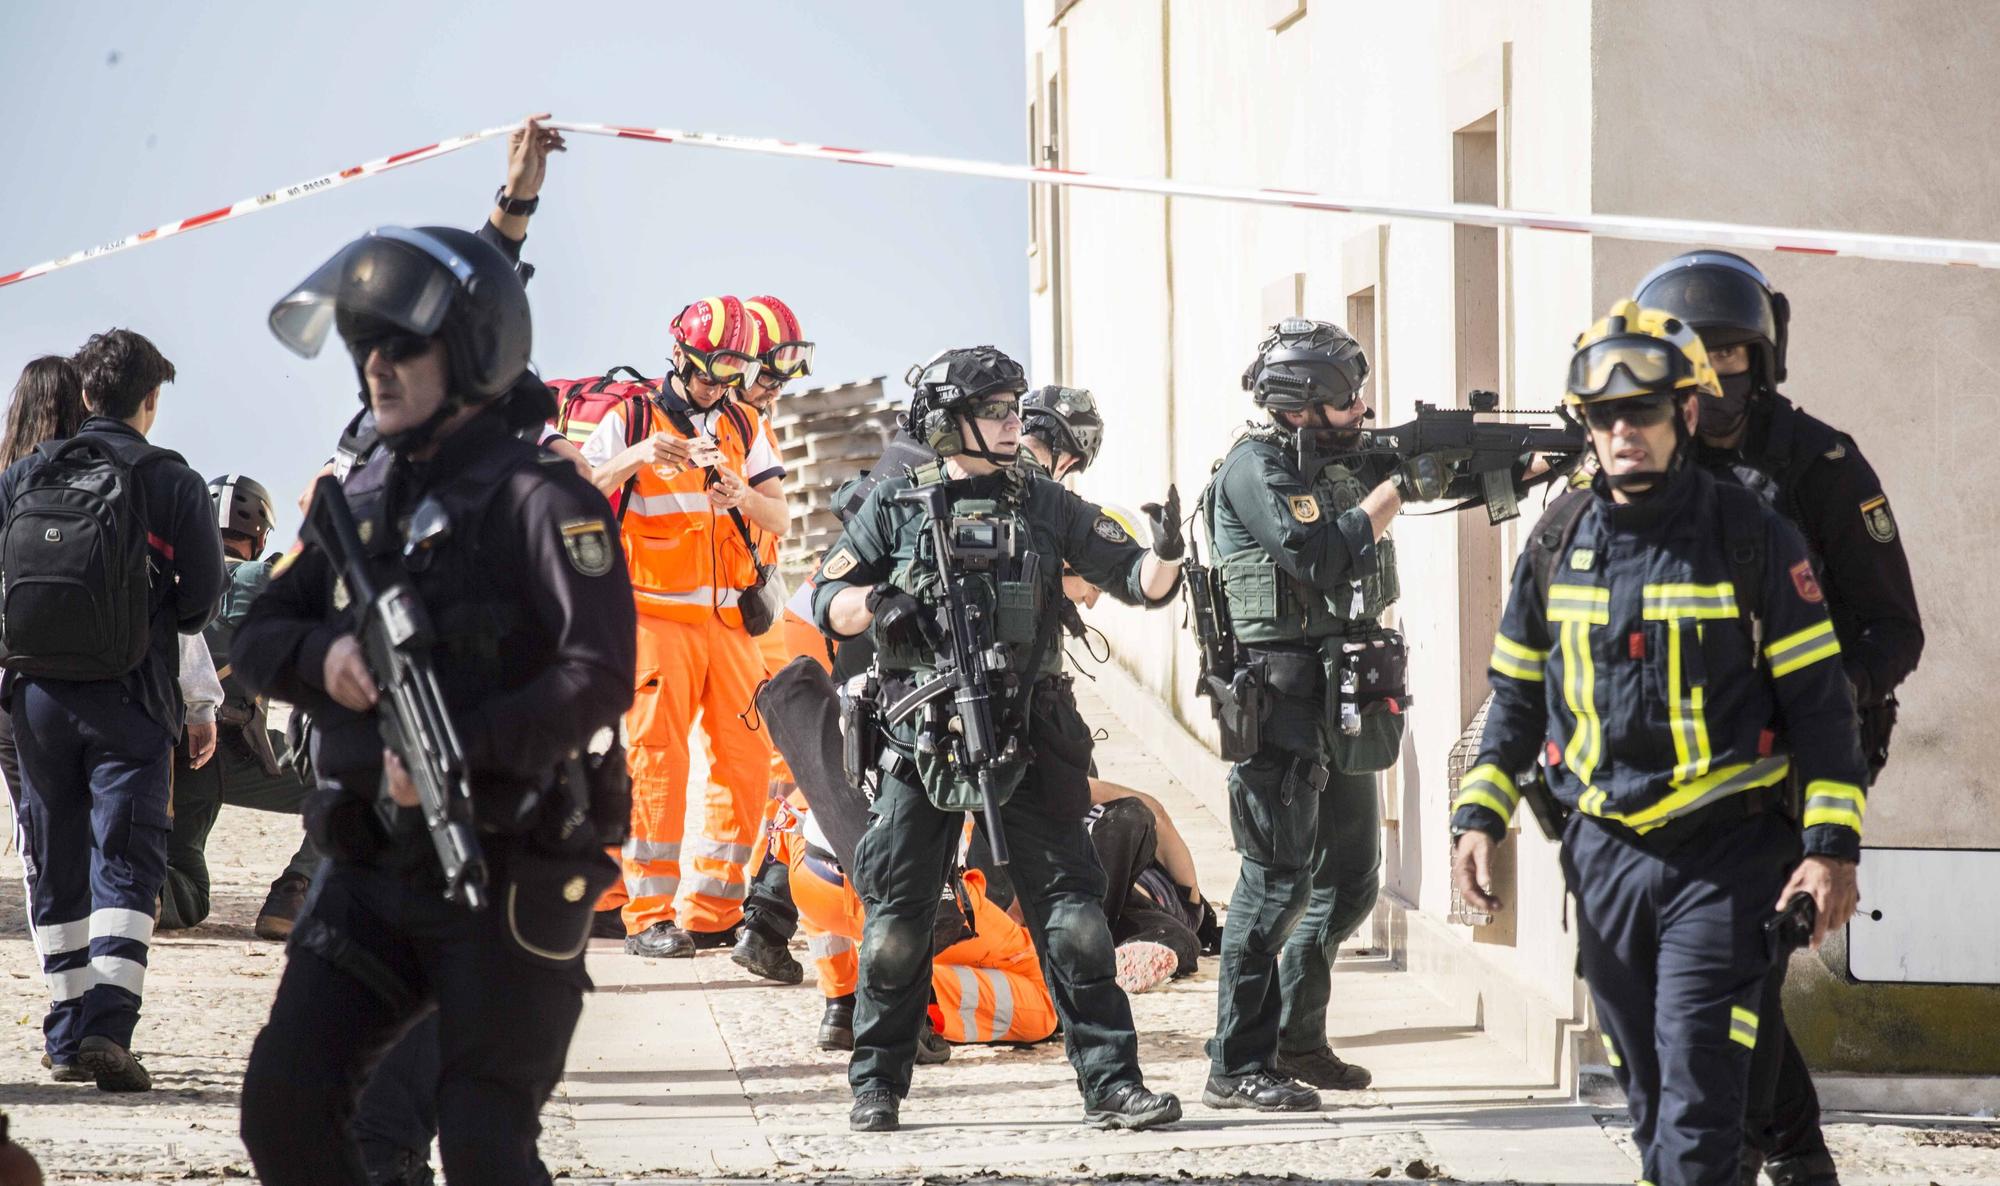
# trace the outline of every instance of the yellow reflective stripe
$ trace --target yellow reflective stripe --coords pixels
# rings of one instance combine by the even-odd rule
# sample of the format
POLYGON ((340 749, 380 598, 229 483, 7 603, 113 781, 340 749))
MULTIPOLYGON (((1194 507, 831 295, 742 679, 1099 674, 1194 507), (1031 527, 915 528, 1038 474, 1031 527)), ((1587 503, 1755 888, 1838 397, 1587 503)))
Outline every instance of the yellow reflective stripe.
POLYGON ((1602 814, 1604 805, 1608 798, 1608 793, 1599 788, 1589 787, 1579 796, 1578 809, 1587 815, 1598 816, 1602 814))
POLYGON ((1452 811, 1469 804, 1475 804, 1489 808, 1499 815, 1503 823, 1510 821, 1520 795, 1512 780, 1497 764, 1487 763, 1474 768, 1461 777, 1457 795, 1452 804, 1452 811))
POLYGON ((1739 1006, 1731 1006, 1730 1039, 1742 1045, 1754 1049, 1758 1027, 1758 1017, 1754 1012, 1739 1006))
POLYGON ((1670 584, 1649 584, 1642 588, 1642 616, 1649 620, 1668 620, 1687 618, 1701 620, 1732 619, 1740 616, 1733 583, 1726 582, 1716 585, 1670 584))
POLYGON ((1608 624, 1610 591, 1596 586, 1557 584, 1550 586, 1547 616, 1549 621, 1608 624))
POLYGON ((1591 653, 1587 621, 1566 619, 1561 625, 1560 642, 1562 652, 1565 702, 1575 720, 1575 731, 1565 749, 1565 762, 1580 781, 1587 785, 1601 757, 1602 744, 1600 723, 1594 704, 1594 663, 1591 653))
POLYGON ((1668 693, 1669 729, 1677 761, 1671 781, 1679 782, 1696 775, 1690 755, 1693 748, 1689 734, 1687 717, 1683 709, 1682 647, 1680 630, 1671 623, 1666 631, 1668 641, 1666 682, 1668 693))
POLYGON ((1862 821, 1865 810, 1865 793, 1860 787, 1830 780, 1814 780, 1806 787, 1802 826, 1811 827, 1822 824, 1834 824, 1850 828, 1858 834, 1862 832, 1862 821))
POLYGON ((1840 649, 1830 620, 1822 620, 1814 625, 1777 640, 1766 647, 1764 653, 1770 665, 1772 678, 1781 677, 1838 654, 1840 649))
POLYGON ((1630 813, 1593 812, 1579 803, 1580 809, 1626 825, 1641 833, 1647 832, 1732 794, 1770 785, 1783 779, 1789 769, 1789 757, 1773 756, 1752 762, 1726 766, 1684 785, 1646 807, 1630 813))
POLYGON ((1489 661, 1490 667, 1497 672, 1519 680, 1539 682, 1544 680, 1543 668, 1548 654, 1547 650, 1536 650, 1515 642, 1502 634, 1496 633, 1493 651, 1489 661))
POLYGON ((1623 1062, 1617 1052, 1610 1036, 1608 1034, 1600 1036, 1610 1067, 1619 1068, 1623 1066, 1623 1062))

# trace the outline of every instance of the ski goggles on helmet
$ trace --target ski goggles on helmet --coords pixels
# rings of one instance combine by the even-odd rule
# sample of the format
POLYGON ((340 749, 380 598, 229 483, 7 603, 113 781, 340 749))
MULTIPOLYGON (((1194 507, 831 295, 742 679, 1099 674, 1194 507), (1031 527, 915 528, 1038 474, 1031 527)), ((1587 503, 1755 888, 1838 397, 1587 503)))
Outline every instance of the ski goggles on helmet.
POLYGON ((762 365, 759 358, 733 350, 717 350, 704 353, 682 343, 681 350, 694 372, 711 383, 723 386, 738 388, 746 387, 757 380, 762 365))
POLYGON ((761 357, 766 379, 774 375, 782 381, 809 375, 815 344, 807 341, 789 341, 777 344, 764 352, 761 357))
POLYGON ((1659 338, 1637 335, 1610 337, 1588 344, 1572 356, 1566 389, 1570 397, 1615 397, 1670 390, 1692 377, 1692 368, 1685 353, 1673 343, 1659 338))
POLYGON ((1581 405, 1583 418, 1590 428, 1600 431, 1610 431, 1620 420, 1640 429, 1656 427, 1668 421, 1674 413, 1674 396, 1666 391, 1649 393, 1594 401, 1581 405))

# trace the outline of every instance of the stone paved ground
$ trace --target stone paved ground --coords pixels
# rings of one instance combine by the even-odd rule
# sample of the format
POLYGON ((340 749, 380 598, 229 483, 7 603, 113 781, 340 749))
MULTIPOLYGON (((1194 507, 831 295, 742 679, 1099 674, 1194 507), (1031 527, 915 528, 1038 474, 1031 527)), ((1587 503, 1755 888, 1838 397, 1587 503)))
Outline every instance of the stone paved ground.
MULTIPOLYGON (((927 1181, 1371 1181, 1443 1174, 1462 1181, 1619 1182, 1637 1177, 1622 1116, 1570 1103, 1380 955, 1358 952, 1342 963, 1336 985, 1335 1046, 1376 1071, 1377 1086, 1305 1117, 1265 1118, 1213 1112, 1192 1101, 1183 1124, 1150 1134, 1099 1134, 1080 1125, 1075 1085, 1059 1048, 959 1048, 947 1066, 921 1069, 899 1134, 848 1134, 843 1059, 815 1048, 819 1003, 811 986, 781 987, 751 981, 719 952, 686 961, 639 961, 602 942, 590 957, 600 991, 589 1000, 563 1085, 545 1113, 544 1154, 556 1174, 577 1182, 712 1179, 927 1181)), ((219 898, 212 923, 156 944, 138 1047, 157 1080, 152 1094, 122 1097, 50 1082, 38 1064, 43 991, 23 921, 18 856, 0 858, 0 1013, 12 1023, 0 1048, 0 1107, 55 1181, 226 1181, 248 1176, 234 1114, 244 1061, 282 969, 282 950, 252 937, 249 924, 291 847, 289 820, 227 810, 212 841, 219 898)), ((1881 1122, 1836 1116, 1829 1132, 1848 1183, 2000 1183, 2000 1134, 1990 1124, 1881 1122)), ((1214 1007, 1212 971, 1134 1000, 1151 1085, 1197 1098, 1214 1007)), ((1087 699, 1086 711, 1112 734, 1099 751, 1106 774, 1155 791, 1183 824, 1210 892, 1222 898, 1235 869, 1225 830, 1101 705, 1087 699)))

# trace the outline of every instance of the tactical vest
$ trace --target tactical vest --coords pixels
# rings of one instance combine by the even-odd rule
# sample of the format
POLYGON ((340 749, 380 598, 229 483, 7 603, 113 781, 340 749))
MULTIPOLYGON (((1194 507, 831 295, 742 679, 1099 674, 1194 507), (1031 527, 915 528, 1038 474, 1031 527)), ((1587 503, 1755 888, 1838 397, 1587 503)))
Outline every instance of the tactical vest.
POLYGON ((222 598, 216 613, 204 630, 204 637, 224 690, 224 701, 217 715, 226 724, 241 724, 249 721, 256 709, 255 699, 234 675, 231 649, 236 631, 247 615, 251 604, 266 588, 271 578, 271 566, 268 561, 225 556, 226 582, 222 598))
MULTIPOLYGON (((1013 483, 1009 495, 996 499, 957 498, 950 507, 953 518, 1012 520, 1017 553, 995 571, 970 573, 965 584, 968 601, 985 612, 992 624, 992 640, 1006 647, 1010 671, 1034 680, 1059 673, 1062 649, 1053 642, 1057 624, 1052 614, 1044 627, 1042 620, 1051 580, 1059 580, 1060 561, 1044 555, 1041 575, 1033 585, 1023 579, 1023 556, 1036 546, 1031 526, 1017 492, 1023 483, 1013 483)), ((929 608, 942 601, 932 534, 929 523, 919 516, 914 551, 897 565, 889 580, 929 608)), ((883 670, 909 670, 925 677, 936 669, 936 654, 920 648, 881 643, 878 655, 883 670)), ((942 463, 934 463, 914 469, 911 486, 918 487, 946 480, 942 463)))
MULTIPOLYGON (((1254 645, 1309 643, 1363 633, 1379 624, 1380 614, 1400 597, 1393 541, 1385 537, 1376 543, 1378 562, 1375 571, 1329 594, 1288 573, 1276 558, 1254 543, 1218 558, 1215 565, 1231 617, 1231 629, 1239 643, 1254 645)), ((1309 484, 1320 517, 1329 523, 1360 504, 1371 488, 1356 467, 1335 463, 1325 466, 1309 484)), ((1210 534, 1218 553, 1230 542, 1231 531, 1218 534, 1214 493, 1225 469, 1252 448, 1276 448, 1290 460, 1292 433, 1262 428, 1247 434, 1223 461, 1206 495, 1210 534)))

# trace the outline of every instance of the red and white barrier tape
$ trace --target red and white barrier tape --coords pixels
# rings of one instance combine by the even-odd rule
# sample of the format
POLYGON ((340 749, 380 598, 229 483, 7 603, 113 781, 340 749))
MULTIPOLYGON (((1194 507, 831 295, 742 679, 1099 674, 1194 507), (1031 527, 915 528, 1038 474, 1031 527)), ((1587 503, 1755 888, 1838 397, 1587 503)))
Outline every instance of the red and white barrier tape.
POLYGON ((463 135, 354 166, 166 224, 8 274, 0 274, 0 287, 206 226, 213 225, 343 186, 362 178, 457 151, 476 142, 512 133, 518 123, 463 135))
MULTIPOLYGON (((546 120, 545 126, 573 133, 891 168, 1118 192, 1132 192, 1410 220, 1585 234, 1608 238, 1729 247, 1935 265, 2000 268, 2000 242, 1799 229, 1677 219, 1598 215, 1558 215, 1463 204, 1395 205, 1350 199, 1318 192, 1224 186, 992 162, 895 153, 670 129, 546 120)), ((0 287, 145 243, 322 192, 389 169, 432 158, 513 131, 515 124, 466 135, 373 161, 0 277, 0 287)))

